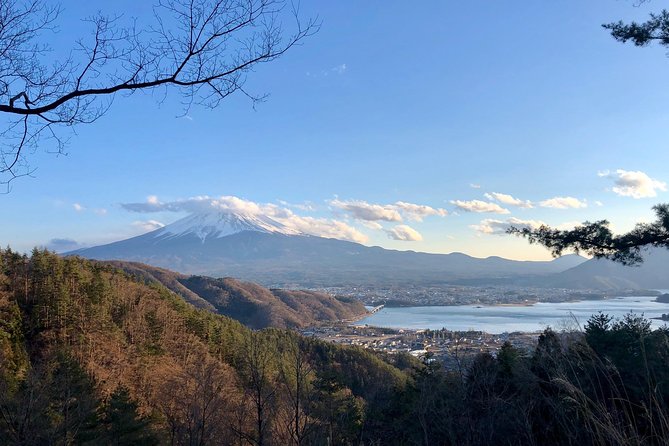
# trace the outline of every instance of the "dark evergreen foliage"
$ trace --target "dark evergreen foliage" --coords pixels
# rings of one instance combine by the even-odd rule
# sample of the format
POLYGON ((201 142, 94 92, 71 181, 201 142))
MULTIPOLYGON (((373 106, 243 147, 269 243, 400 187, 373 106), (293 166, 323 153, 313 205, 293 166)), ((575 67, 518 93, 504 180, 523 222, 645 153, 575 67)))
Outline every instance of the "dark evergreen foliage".
POLYGON ((124 387, 118 387, 110 396, 106 402, 101 408, 99 418, 101 434, 95 441, 99 444, 104 444, 112 446, 147 446, 159 444, 157 439, 151 431, 151 420, 145 417, 140 416, 138 412, 138 405, 132 399, 128 390, 124 387))
POLYGON ((528 239, 529 243, 536 243, 544 246, 549 249, 554 256, 559 256, 566 250, 570 249, 578 253, 584 253, 597 258, 606 258, 625 265, 634 265, 643 262, 643 250, 652 247, 669 248, 669 204, 660 204, 653 207, 657 217, 656 221, 651 223, 640 223, 630 232, 620 235, 616 235, 610 230, 608 221, 586 222, 571 230, 558 230, 544 225, 536 229, 511 227, 508 232, 528 239))
POLYGON ((669 46, 669 13, 666 9, 658 13, 652 13, 647 21, 642 23, 632 22, 628 24, 620 21, 603 25, 604 28, 610 30, 612 36, 617 40, 624 43, 630 41, 638 46, 644 46, 652 42, 657 42, 663 46, 669 46))

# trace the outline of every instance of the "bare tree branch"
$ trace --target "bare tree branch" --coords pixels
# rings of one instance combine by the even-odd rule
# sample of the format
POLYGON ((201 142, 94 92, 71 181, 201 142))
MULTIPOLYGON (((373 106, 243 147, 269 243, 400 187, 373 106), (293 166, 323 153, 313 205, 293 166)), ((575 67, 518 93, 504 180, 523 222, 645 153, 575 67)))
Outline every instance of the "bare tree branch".
POLYGON ((286 0, 160 0, 153 10, 153 22, 139 29, 134 21, 128 26, 122 26, 122 16, 107 16, 100 14, 85 20, 93 27, 91 37, 77 41, 68 59, 48 65, 44 62, 51 48, 40 42, 46 32, 52 30, 61 11, 59 7, 46 6, 39 0, 5 0, 0 2, 0 116, 6 116, 0 149, 0 184, 8 185, 12 180, 30 172, 28 157, 46 139, 55 145, 56 153, 63 153, 65 142, 61 134, 76 125, 93 122, 107 111, 115 94, 162 88, 174 90, 183 98, 184 114, 193 104, 213 108, 233 93, 240 91, 255 102, 263 99, 264 95, 252 95, 243 88, 248 74, 256 65, 274 60, 319 29, 318 21, 312 19, 302 24, 296 9, 287 7, 286 0), (289 31, 283 27, 287 18, 292 27, 289 31))

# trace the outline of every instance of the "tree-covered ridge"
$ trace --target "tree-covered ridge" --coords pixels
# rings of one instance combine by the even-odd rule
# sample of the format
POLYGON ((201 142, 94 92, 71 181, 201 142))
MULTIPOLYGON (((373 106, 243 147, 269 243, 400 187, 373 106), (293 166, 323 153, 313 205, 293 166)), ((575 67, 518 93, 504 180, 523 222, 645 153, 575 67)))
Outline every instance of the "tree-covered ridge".
POLYGON ((0 252, 0 378, 0 444, 104 444, 111 432, 128 430, 127 439, 115 434, 113 444, 136 444, 140 441, 181 444, 289 444, 296 431, 302 429, 302 436, 339 436, 345 443, 359 435, 367 411, 389 398, 389 391, 407 380, 399 371, 363 350, 337 347, 301 338, 293 332, 276 330, 252 332, 237 321, 192 307, 167 289, 134 281, 126 274, 109 266, 76 258, 61 258, 49 252, 36 250, 29 257, 6 250, 0 252), (294 400, 301 402, 296 410, 291 410, 294 400))
POLYGON ((500 445, 575 444, 617 445, 666 444, 669 436, 669 330, 651 330, 648 320, 634 315, 615 321, 605 315, 593 315, 583 333, 557 333, 546 329, 533 351, 521 351, 506 343, 496 355, 482 354, 470 360, 461 357, 456 370, 446 370, 428 357, 421 363, 404 354, 383 359, 361 349, 341 347, 306 338, 284 329, 249 330, 237 321, 194 307, 164 287, 147 285, 110 266, 77 258, 62 258, 38 249, 28 257, 8 250, 0 252, 0 444, 20 445, 87 444, 264 445, 500 445))
POLYGON ((316 325, 325 322, 333 322, 358 318, 368 313, 363 304, 357 300, 333 296, 321 292, 274 289, 268 289, 259 285, 230 278, 219 279, 205 276, 191 276, 140 263, 120 261, 109 261, 108 263, 149 284, 161 285, 171 290, 196 307, 206 309, 232 318, 241 322, 248 327, 256 329, 272 327, 279 328, 299 328, 316 325))

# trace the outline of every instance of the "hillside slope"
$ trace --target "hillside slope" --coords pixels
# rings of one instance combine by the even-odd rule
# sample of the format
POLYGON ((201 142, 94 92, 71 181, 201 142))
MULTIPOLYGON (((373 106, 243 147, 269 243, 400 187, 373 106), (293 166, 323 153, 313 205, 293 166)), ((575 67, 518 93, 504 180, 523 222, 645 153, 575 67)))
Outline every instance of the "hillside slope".
POLYGON ((176 293, 195 306, 233 318, 254 329, 270 327, 283 328, 299 328, 329 322, 352 319, 366 315, 366 310, 363 304, 356 300, 340 297, 333 297, 319 292, 268 289, 258 285, 229 278, 217 279, 201 276, 188 276, 164 269, 134 262, 111 261, 107 263, 122 270, 147 283, 162 285, 176 293))
POLYGON ((605 259, 592 259, 566 271, 541 280, 536 283, 546 286, 568 288, 611 290, 632 289, 669 289, 669 250, 661 248, 648 249, 644 255, 644 262, 636 266, 625 266, 605 259))
POLYGON ((44 251, 34 251, 30 258, 7 250, 0 250, 0 438, 0 445, 57 444, 147 445, 152 444, 235 444, 240 440, 277 445, 290 443, 292 416, 285 409, 291 406, 296 387, 310 405, 310 412, 299 412, 299 420, 309 420, 309 437, 320 438, 335 433, 341 445, 355 440, 366 412, 377 409, 397 386, 403 386, 407 378, 400 371, 363 350, 336 346, 304 338, 290 331, 272 329, 254 332, 232 319, 193 307, 165 287, 145 284, 111 266, 71 257, 65 259, 44 251), (347 419, 334 418, 338 412, 347 413, 347 419))

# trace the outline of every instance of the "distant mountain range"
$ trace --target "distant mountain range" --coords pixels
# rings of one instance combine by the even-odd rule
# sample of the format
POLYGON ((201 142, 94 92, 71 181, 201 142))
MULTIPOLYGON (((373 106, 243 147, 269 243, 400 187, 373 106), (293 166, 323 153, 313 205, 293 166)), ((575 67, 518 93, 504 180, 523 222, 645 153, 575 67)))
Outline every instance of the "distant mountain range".
POLYGON ((233 277, 269 285, 298 285, 304 287, 361 284, 438 284, 460 279, 484 277, 494 279, 534 275, 547 275, 564 271, 583 262, 583 258, 571 255, 551 261, 516 261, 495 257, 479 259, 461 253, 435 254, 393 250, 365 246, 357 243, 302 234, 284 226, 270 218, 224 212, 190 215, 172 224, 143 235, 105 245, 80 250, 69 253, 100 260, 122 260, 140 262, 189 274, 198 274, 220 277, 233 277))
POLYGON ((189 274, 236 278, 255 282, 268 286, 298 286, 302 287, 372 285, 435 285, 455 282, 482 285, 494 283, 510 283, 561 288, 594 289, 669 288, 669 252, 661 250, 651 252, 643 266, 635 268, 625 267, 601 260, 590 260, 574 255, 567 255, 551 261, 515 261, 499 257, 477 258, 460 253, 438 254, 391 250, 341 240, 318 237, 301 233, 285 226, 270 218, 229 212, 214 212, 190 215, 169 225, 143 235, 105 245, 78 250, 68 253, 100 260, 120 260, 140 262, 189 274))

